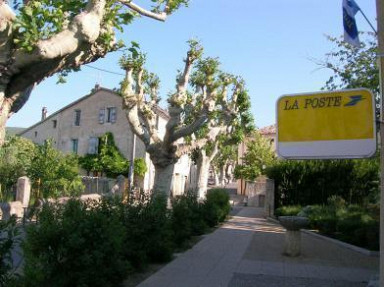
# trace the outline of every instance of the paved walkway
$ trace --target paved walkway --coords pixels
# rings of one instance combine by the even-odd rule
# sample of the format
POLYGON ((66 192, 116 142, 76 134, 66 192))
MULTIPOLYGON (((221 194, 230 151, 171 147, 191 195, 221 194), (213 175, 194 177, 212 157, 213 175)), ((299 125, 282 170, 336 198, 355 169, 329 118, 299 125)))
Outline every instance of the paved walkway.
POLYGON ((306 286, 321 287, 366 287, 370 278, 379 272, 379 258, 367 256, 325 240, 306 234, 302 233, 302 255, 297 258, 289 258, 281 255, 284 241, 284 229, 279 225, 263 218, 263 213, 261 209, 250 207, 239 208, 239 212, 230 220, 220 228, 208 235, 190 250, 182 254, 156 273, 140 284, 139 287, 248 287, 302 287, 306 286))

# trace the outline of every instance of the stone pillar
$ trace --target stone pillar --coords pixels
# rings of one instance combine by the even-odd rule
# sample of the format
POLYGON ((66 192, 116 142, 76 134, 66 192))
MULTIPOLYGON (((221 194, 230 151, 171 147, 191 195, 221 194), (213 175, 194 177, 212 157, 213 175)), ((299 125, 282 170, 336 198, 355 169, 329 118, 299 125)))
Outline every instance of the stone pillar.
POLYGON ((299 229, 299 231, 293 230, 287 230, 285 234, 284 254, 290 257, 296 257, 300 255, 301 253, 301 233, 299 229))
POLYGON ((281 225, 287 229, 285 236, 284 255, 291 257, 295 257, 301 255, 301 234, 300 229, 308 226, 309 222, 308 218, 304 217, 296 216, 280 216, 279 219, 281 225))
POLYGON ((31 183, 29 178, 25 176, 23 177, 18 178, 17 184, 16 201, 20 201, 21 202, 23 207, 26 208, 28 207, 30 198, 31 190, 31 183))
POLYGON ((125 190, 125 177, 123 175, 119 175, 117 178, 118 191, 116 191, 120 194, 124 194, 125 190))

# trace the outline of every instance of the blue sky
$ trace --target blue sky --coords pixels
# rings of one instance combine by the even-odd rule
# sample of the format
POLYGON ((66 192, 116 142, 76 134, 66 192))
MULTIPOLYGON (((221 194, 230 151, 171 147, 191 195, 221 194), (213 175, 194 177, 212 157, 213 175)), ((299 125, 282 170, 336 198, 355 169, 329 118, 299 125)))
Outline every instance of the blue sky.
MULTIPOLYGON (((341 0, 190 0, 189 8, 182 8, 163 23, 151 19, 141 18, 128 27, 122 36, 127 42, 136 40, 147 55, 147 69, 158 74, 161 80, 161 93, 162 99, 174 89, 176 72, 183 66, 182 60, 187 50, 186 41, 191 38, 198 38, 204 46, 206 56, 219 57, 224 71, 242 76, 246 81, 252 104, 252 111, 258 128, 275 123, 275 102, 283 94, 314 92, 319 90, 331 74, 328 70, 319 69, 311 59, 320 59, 335 47, 323 35, 339 36, 343 34, 341 0)), ((122 80, 122 76, 97 71, 88 67, 83 67, 81 72, 71 74, 66 84, 56 85, 56 76, 46 80, 36 87, 26 105, 8 121, 7 126, 27 127, 39 121, 42 107, 47 106, 48 115, 90 92, 94 85, 98 82, 104 87, 113 89, 122 80)), ((116 52, 92 64, 92 66, 122 73, 117 63, 122 52, 116 52)), ((376 13, 375 0, 355 0, 376 28, 376 13)), ((358 28, 362 31, 370 31, 370 27, 359 12, 356 17, 358 28)))

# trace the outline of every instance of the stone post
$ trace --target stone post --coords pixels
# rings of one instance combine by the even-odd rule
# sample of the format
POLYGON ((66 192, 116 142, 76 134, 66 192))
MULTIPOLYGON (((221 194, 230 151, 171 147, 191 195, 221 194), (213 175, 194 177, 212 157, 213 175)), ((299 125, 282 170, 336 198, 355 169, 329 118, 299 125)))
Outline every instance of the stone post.
POLYGON ((119 175, 117 178, 118 191, 117 192, 122 195, 125 193, 125 177, 123 175, 119 175))
POLYGON ((16 201, 20 201, 22 204, 23 208, 27 208, 29 205, 30 196, 31 192, 31 183, 29 178, 25 176, 23 177, 18 178, 17 184, 16 201))
POLYGON ((280 216, 279 219, 281 225, 287 229, 285 236, 284 255, 291 257, 295 257, 301 255, 301 234, 300 229, 305 227, 309 224, 309 220, 305 217, 295 216, 280 216))

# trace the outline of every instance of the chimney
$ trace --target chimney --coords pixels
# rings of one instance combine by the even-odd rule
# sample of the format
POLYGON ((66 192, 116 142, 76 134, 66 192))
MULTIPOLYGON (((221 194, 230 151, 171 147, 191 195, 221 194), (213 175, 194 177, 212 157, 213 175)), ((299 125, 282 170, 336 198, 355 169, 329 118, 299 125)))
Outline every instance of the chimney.
POLYGON ((44 121, 46 119, 47 115, 47 107, 44 107, 42 108, 41 121, 44 121))

